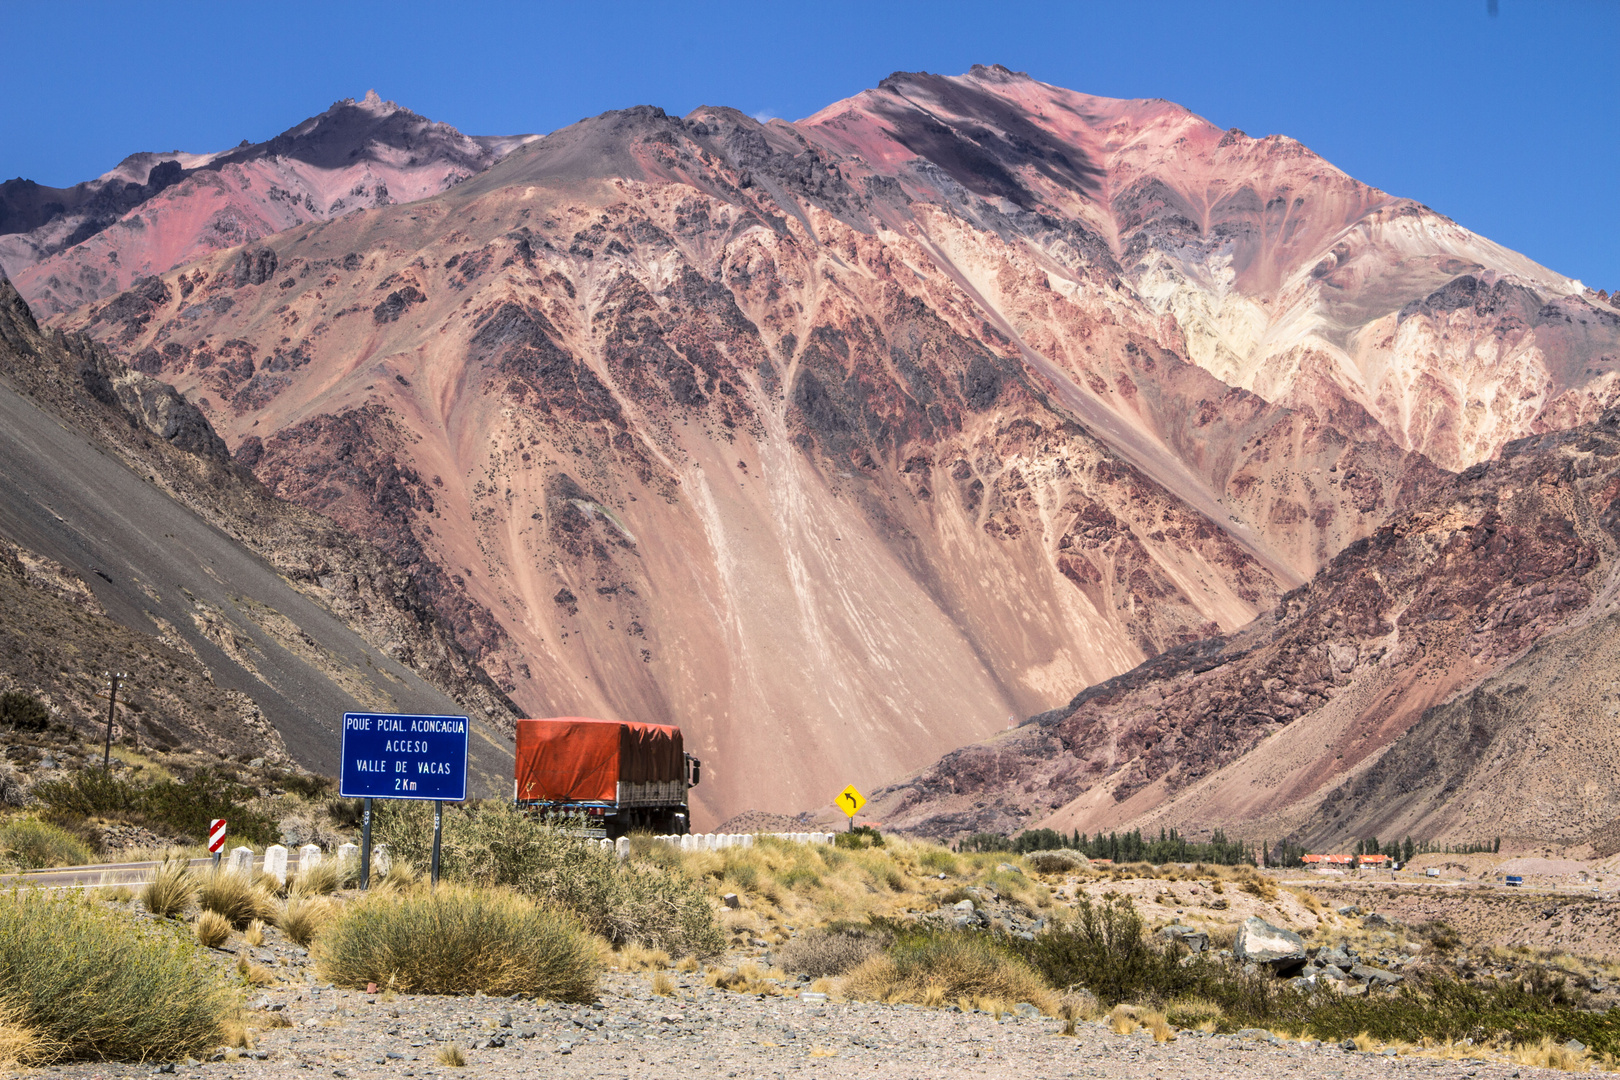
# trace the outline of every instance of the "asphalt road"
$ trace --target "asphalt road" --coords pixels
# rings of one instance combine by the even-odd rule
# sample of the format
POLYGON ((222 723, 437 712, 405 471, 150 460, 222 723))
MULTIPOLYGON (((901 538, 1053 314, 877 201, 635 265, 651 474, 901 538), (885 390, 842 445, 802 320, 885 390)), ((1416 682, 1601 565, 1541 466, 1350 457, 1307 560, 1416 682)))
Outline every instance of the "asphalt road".
MULTIPOLYGON (((8 889, 14 886, 44 888, 69 888, 125 885, 136 886, 151 880, 156 869, 161 863, 154 861, 144 861, 55 868, 4 875, 0 875, 0 889, 8 889)), ((194 868, 209 868, 213 861, 208 858, 194 858, 187 861, 194 868)), ((300 861, 290 857, 287 865, 289 873, 296 871, 300 861)), ((256 871, 262 869, 263 855, 255 855, 254 865, 256 871)))
MULTIPOLYGON (((155 636, 151 614, 159 615, 184 637, 223 687, 244 692, 258 704, 300 764, 328 776, 338 774, 342 714, 348 710, 459 715, 455 701, 374 648, 329 611, 292 587, 269 565, 122 463, 0 382, 0 534, 79 573, 114 621, 155 636), (325 650, 363 675, 389 701, 382 709, 359 703, 317 668, 285 649, 244 613, 256 602, 284 615, 325 650), (258 675, 238 663, 197 628, 192 617, 198 603, 212 607, 255 647, 249 658, 258 675)), ((510 794, 514 752, 504 735, 475 720, 469 748, 469 794, 492 797, 510 794)), ((138 694, 140 673, 135 671, 131 691, 138 694)))

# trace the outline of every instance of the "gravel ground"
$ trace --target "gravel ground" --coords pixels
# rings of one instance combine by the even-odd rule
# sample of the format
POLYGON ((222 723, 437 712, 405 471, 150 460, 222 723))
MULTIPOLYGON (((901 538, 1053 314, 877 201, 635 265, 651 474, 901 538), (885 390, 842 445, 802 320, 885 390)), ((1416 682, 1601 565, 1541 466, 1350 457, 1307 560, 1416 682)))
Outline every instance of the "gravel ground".
POLYGON ((232 964, 243 951, 256 962, 277 966, 287 981, 251 998, 256 1023, 282 1017, 290 1026, 261 1030, 250 1055, 238 1050, 212 1056, 219 1060, 137 1065, 82 1064, 38 1070, 34 1074, 86 1080, 168 1073, 205 1080, 299 1077, 525 1078, 539 1076, 602 1080, 703 1076, 758 1080, 938 1077, 942 1076, 1184 1078, 1357 1077, 1498 1078, 1557 1074, 1490 1062, 1386 1056, 1323 1046, 1181 1032, 1174 1041, 1157 1045, 1145 1031, 1122 1037, 1097 1022, 1079 1024, 1078 1037, 1062 1037, 1060 1021, 1038 1017, 993 1018, 983 1013, 735 994, 706 987, 697 975, 681 976, 675 997, 654 996, 647 976, 609 972, 595 1005, 571 1006, 508 998, 380 996, 314 984, 303 951, 279 942, 253 949, 238 941, 219 960, 232 964), (436 1060, 436 1050, 451 1042, 462 1048, 468 1064, 449 1068, 436 1060))

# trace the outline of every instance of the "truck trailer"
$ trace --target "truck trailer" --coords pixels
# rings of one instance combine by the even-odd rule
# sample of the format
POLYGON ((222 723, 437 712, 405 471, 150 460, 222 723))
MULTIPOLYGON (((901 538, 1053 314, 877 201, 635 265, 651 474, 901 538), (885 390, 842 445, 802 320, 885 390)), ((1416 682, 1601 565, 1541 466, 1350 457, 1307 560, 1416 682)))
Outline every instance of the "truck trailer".
POLYGON ((583 827, 587 835, 615 838, 637 829, 666 834, 686 834, 689 830, 688 789, 700 783, 701 761, 684 751, 681 729, 670 725, 566 717, 517 721, 514 801, 519 807, 548 817, 565 818, 583 827))

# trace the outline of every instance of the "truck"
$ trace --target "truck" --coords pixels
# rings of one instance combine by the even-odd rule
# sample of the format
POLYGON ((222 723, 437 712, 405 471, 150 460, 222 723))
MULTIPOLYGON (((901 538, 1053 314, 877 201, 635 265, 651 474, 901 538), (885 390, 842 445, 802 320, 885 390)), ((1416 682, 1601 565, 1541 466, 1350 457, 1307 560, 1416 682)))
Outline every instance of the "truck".
POLYGON ((611 839, 642 829, 658 834, 687 834, 691 825, 687 791, 701 780, 701 761, 685 751, 680 728, 670 725, 573 717, 517 720, 514 801, 518 807, 548 818, 563 819, 586 835, 611 839))

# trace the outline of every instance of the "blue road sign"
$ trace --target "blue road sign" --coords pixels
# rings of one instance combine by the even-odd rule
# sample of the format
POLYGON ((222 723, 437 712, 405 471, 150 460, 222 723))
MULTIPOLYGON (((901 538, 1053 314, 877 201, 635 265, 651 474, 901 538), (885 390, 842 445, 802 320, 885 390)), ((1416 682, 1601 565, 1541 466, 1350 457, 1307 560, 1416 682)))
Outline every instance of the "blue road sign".
POLYGON ((350 797, 461 801, 466 798, 466 770, 469 726, 467 717, 360 713, 345 713, 343 725, 340 795, 350 797))

